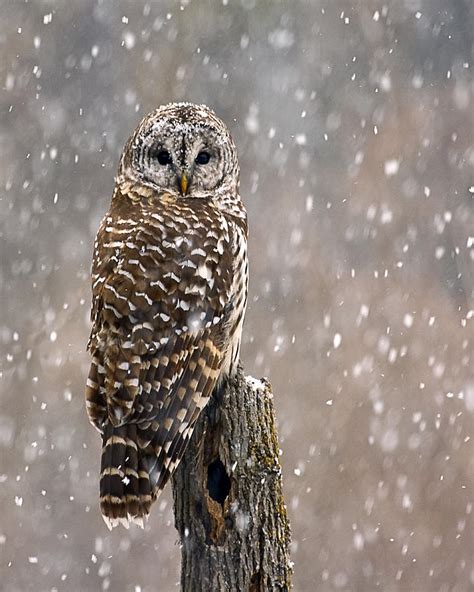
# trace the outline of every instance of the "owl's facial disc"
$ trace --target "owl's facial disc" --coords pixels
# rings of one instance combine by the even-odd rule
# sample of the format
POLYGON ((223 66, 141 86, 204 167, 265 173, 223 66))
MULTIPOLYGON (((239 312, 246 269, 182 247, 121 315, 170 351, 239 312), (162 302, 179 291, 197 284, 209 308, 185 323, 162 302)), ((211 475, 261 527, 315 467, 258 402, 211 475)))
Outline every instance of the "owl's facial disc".
POLYGON ((164 190, 180 197, 208 197, 224 180, 230 172, 229 159, 225 158, 232 147, 228 145, 221 132, 211 126, 197 123, 193 125, 188 123, 171 119, 164 122, 156 123, 147 130, 134 148, 134 168, 144 180, 153 184, 160 190, 164 190))

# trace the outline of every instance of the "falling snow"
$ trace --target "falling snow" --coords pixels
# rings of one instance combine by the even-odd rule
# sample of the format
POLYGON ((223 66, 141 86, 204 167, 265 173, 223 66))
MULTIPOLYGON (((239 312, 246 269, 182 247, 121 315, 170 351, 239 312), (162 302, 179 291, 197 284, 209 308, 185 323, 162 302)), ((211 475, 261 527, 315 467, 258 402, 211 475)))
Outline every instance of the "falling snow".
POLYGON ((384 170, 386 177, 390 177, 397 174, 399 169, 400 164, 399 160, 395 159, 389 159, 391 160, 387 160, 384 164, 384 170))

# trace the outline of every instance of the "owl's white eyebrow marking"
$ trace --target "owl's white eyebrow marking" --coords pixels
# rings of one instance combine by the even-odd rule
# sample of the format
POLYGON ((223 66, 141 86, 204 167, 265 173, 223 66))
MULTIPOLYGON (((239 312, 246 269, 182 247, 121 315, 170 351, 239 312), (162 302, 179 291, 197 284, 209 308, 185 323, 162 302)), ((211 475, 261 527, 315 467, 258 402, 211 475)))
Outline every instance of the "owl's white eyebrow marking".
POLYGON ((186 137, 184 133, 182 134, 181 145, 181 164, 184 169, 186 162, 186 137))

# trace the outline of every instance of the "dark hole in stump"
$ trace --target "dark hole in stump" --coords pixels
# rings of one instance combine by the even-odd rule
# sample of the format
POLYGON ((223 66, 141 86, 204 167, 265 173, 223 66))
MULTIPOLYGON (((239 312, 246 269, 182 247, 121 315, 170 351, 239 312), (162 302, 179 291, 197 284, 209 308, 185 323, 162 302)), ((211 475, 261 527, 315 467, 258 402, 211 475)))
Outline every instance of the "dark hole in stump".
POLYGON ((250 583, 249 592, 259 592, 261 589, 261 576, 260 571, 259 571, 252 574, 250 583))
POLYGON ((208 470, 207 487, 211 498, 222 505, 224 502, 230 491, 231 483, 230 479, 221 460, 219 458, 208 465, 208 470))

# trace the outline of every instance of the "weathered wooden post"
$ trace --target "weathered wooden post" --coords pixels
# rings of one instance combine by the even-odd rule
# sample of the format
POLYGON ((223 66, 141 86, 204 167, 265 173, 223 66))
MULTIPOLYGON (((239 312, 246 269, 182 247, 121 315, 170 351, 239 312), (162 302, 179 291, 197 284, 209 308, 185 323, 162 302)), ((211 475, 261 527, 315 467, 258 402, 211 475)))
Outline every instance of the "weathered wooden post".
POLYGON ((282 491, 281 470, 271 388, 269 383, 244 376, 241 366, 236 377, 223 385, 219 392, 214 395, 199 419, 191 441, 173 479, 175 522, 182 545, 181 592, 265 592, 290 590, 292 569, 289 555, 290 529, 282 491))

